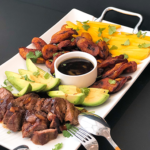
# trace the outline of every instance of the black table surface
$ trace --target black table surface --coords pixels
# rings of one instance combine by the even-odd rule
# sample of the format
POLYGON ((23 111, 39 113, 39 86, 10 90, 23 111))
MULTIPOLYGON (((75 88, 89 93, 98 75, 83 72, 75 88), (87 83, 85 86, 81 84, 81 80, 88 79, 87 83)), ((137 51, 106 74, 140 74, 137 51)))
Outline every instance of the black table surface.
MULTIPOLYGON (((54 1, 50 0, 0 0, 0 65, 9 59, 17 53, 18 53, 18 48, 20 47, 29 45, 33 37, 38 37, 46 31, 64 16, 68 12, 73 8, 76 8, 91 14, 97 17, 100 15, 104 8, 109 6, 113 6, 132 11, 141 13, 144 17, 144 21, 141 27, 142 30, 150 30, 150 19, 148 0, 141 0, 135 3, 134 0, 119 1, 119 0, 110 1, 112 0, 99 1, 97 0, 93 1, 87 0, 83 0, 82 2, 78 0, 74 1, 68 0, 63 1, 57 0, 54 1)), ((129 90, 119 102, 108 115, 105 119, 111 127, 111 133, 114 140, 119 146, 123 150, 149 150, 150 148, 150 107, 150 64, 146 68, 129 90)), ((138 19, 112 12, 106 15, 107 20, 122 24, 128 26, 134 27, 138 19)), ((113 150, 109 143, 102 137, 96 137, 99 143, 100 150, 113 150)), ((0 146, 0 150, 4 150, 6 149, 0 146)), ((82 146, 78 149, 80 150, 84 149, 82 146)))

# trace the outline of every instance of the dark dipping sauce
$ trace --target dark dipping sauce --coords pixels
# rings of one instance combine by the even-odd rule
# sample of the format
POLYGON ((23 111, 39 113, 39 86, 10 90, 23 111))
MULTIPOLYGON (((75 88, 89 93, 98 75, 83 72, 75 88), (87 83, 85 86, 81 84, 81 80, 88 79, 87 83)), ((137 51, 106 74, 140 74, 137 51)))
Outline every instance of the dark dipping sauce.
POLYGON ((73 76, 85 74, 91 71, 94 67, 94 66, 89 60, 82 58, 70 58, 72 59, 68 59, 59 64, 58 69, 61 73, 68 75, 72 75, 73 76))

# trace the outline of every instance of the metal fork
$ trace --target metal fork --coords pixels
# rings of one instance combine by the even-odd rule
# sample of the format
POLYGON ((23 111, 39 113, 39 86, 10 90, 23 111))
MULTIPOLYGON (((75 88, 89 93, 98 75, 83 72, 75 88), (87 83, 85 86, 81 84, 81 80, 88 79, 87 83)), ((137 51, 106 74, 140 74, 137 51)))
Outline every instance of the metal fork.
POLYGON ((86 131, 83 129, 78 127, 74 127, 74 125, 71 129, 67 130, 70 134, 76 137, 85 148, 85 149, 90 150, 99 150, 99 146, 97 140, 91 135, 86 131))

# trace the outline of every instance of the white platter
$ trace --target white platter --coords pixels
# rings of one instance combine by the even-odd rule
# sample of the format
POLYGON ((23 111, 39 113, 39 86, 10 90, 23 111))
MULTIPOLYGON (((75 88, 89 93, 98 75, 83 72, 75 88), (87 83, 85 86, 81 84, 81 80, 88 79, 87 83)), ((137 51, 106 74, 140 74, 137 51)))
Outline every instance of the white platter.
MULTIPOLYGON (((9 149, 12 149, 20 145, 28 145, 30 149, 31 150, 50 150, 55 147, 53 146, 58 143, 63 143, 63 147, 62 150, 76 150, 80 145, 80 144, 76 139, 72 138, 65 138, 61 135, 59 135, 57 139, 53 140, 46 144, 42 146, 36 145, 31 142, 29 138, 22 138, 22 133, 20 132, 15 133, 7 134, 8 129, 4 128, 2 124, 0 124, 0 145, 1 145, 9 149)), ((131 74, 132 78, 133 79, 126 83, 122 90, 121 90, 115 94, 111 94, 110 98, 102 105, 97 107, 90 107, 86 109, 94 111, 96 111, 94 112, 104 118, 107 116, 107 115, 123 96, 132 85, 145 68, 149 63, 150 59, 150 57, 148 57, 139 65, 137 71, 131 74)), ((96 18, 95 17, 86 13, 80 11, 76 9, 72 9, 70 12, 51 28, 40 37, 48 43, 50 42, 50 40, 51 36, 60 29, 62 25, 66 23, 66 21, 71 21, 75 23, 77 19, 79 21, 93 20, 96 18)), ((9 71, 18 72, 18 69, 26 69, 25 61, 21 58, 19 54, 17 54, 9 60, 0 66, 0 85, 3 85, 4 80, 6 79, 5 72, 5 71, 9 71)), ((122 26, 120 30, 123 31, 131 33, 133 29, 128 27, 122 26)), ((48 71, 48 69, 44 66, 46 65, 37 65, 46 71, 48 71)), ((35 47, 31 44, 27 47, 29 48, 33 48, 35 47)), ((150 31, 146 34, 150 36, 150 31)), ((14 93, 17 92, 14 89, 14 93)))

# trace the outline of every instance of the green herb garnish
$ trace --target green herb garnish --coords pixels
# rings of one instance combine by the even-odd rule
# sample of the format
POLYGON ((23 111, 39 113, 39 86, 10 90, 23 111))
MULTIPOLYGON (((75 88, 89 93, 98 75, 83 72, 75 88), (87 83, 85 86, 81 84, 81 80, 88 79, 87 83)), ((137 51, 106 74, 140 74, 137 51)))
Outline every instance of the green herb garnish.
POLYGON ((37 77, 40 75, 39 71, 35 72, 33 72, 33 75, 37 77))
POLYGON ((102 40, 100 39, 96 41, 96 45, 97 44, 102 40))
POLYGON ((105 37, 103 37, 103 41, 107 42, 106 43, 110 41, 110 39, 105 37))
POLYGON ((66 66, 66 64, 63 64, 63 66, 66 66))
POLYGON ((63 147, 63 143, 59 143, 54 146, 56 147, 51 150, 59 150, 63 147))
POLYGON ((115 84, 117 82, 115 80, 109 79, 108 83, 109 82, 111 84, 115 84))
POLYGON ((113 50, 118 49, 118 47, 114 45, 108 50, 113 50))
POLYGON ((90 90, 89 88, 80 88, 82 93, 86 94, 84 95, 87 96, 89 94, 90 90))
POLYGON ((138 36, 136 37, 140 37, 142 34, 142 33, 140 29, 139 31, 136 35, 138 36))
POLYGON ((98 32, 98 36, 99 38, 102 34, 102 31, 106 29, 104 28, 99 28, 98 30, 99 34, 98 32))
POLYGON ((126 46, 130 45, 130 42, 128 38, 127 42, 126 40, 124 44, 121 45, 126 46))
POLYGON ((114 26, 110 26, 109 24, 108 28, 109 26, 108 32, 109 30, 109 35, 111 35, 116 32, 116 27, 114 26))
POLYGON ((122 54, 124 55, 124 59, 128 59, 128 55, 126 54, 122 54))
POLYGON ((46 79, 49 79, 51 76, 47 71, 44 75, 45 80, 46 79))
POLYGON ((73 38, 72 37, 71 42, 74 42, 75 38, 73 38))
POLYGON ((89 25, 85 24, 81 26, 85 29, 83 30, 89 31, 87 30, 91 27, 89 25))
POLYGON ((55 76, 55 73, 53 73, 53 76, 55 76))
POLYGON ((76 31, 78 32, 80 29, 77 27, 76 31))
POLYGON ((7 134, 10 134, 11 133, 10 129, 8 132, 7 130, 7 134))
POLYGON ((4 83, 6 86, 7 87, 1 86, 4 88, 10 91, 13 91, 13 88, 11 87, 13 87, 8 80, 9 79, 5 79, 4 83))
POLYGON ((150 42, 149 44, 143 43, 144 44, 139 44, 138 47, 141 48, 146 48, 150 47, 150 42))
POLYGON ((70 138, 68 137, 73 137, 67 130, 63 130, 63 132, 62 132, 64 137, 70 138))
POLYGON ((89 22, 89 20, 88 20, 81 23, 85 24, 89 22))
POLYGON ((53 56, 54 57, 59 53, 54 53, 53 56))
POLYGON ((35 81, 29 79, 27 75, 23 75, 22 78, 23 76, 26 81, 35 82, 35 81))
POLYGON ((26 56, 26 58, 31 59, 32 59, 33 62, 36 63, 37 59, 38 58, 42 56, 42 52, 40 51, 35 51, 35 55, 33 52, 29 52, 26 56))
POLYGON ((51 59, 48 60, 51 62, 53 62, 53 60, 51 59))

